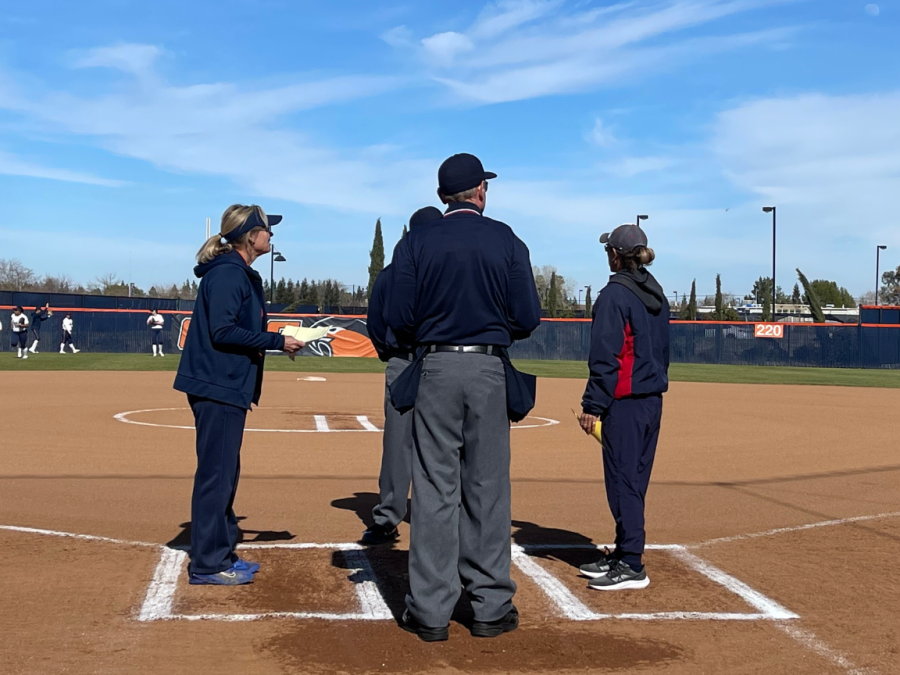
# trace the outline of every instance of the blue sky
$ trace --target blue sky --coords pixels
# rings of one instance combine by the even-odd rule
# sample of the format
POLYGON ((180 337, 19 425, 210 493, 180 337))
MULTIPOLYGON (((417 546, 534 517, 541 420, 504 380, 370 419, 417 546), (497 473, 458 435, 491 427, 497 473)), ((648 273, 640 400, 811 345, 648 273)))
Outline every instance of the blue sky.
POLYGON ((390 248, 412 210, 435 202, 436 172, 441 159, 456 152, 475 152, 498 175, 489 192, 488 215, 507 221, 528 245, 535 265, 553 265, 579 285, 602 286, 607 273, 598 234, 646 212, 648 234, 658 256, 655 272, 669 292, 685 292, 696 277, 700 294, 713 292, 715 273, 722 273, 724 290, 742 294, 771 269, 771 223, 760 206, 778 205, 778 279, 790 289, 798 266, 811 278, 833 278, 857 295, 874 289, 874 246, 886 243, 883 266, 900 264, 900 227, 896 202, 900 175, 899 1, 701 0, 594 2, 587 0, 502 0, 490 2, 412 2, 247 0, 126 2, 124 0, 6 4, 0 24, 0 258, 17 258, 39 273, 66 274, 83 284, 111 271, 144 287, 188 278, 209 217, 216 221, 231 202, 256 203, 285 217, 274 242, 288 259, 277 271, 292 277, 336 277, 348 285, 364 283, 375 218, 381 216, 390 248))

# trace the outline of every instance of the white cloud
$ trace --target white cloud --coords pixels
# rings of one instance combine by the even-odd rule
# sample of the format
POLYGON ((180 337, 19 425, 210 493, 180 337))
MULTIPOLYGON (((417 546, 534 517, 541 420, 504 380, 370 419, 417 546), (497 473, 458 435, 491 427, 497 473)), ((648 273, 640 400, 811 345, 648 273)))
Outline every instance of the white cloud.
POLYGON ((879 16, 880 12, 880 7, 876 4, 867 4, 865 7, 865 12, 871 16, 875 17, 879 16))
POLYGON ((163 52, 160 48, 154 45, 142 44, 119 43, 111 46, 94 48, 76 57, 72 65, 76 68, 104 67, 116 69, 126 72, 140 75, 151 71, 157 59, 163 52))
POLYGON ((86 173, 47 167, 30 162, 0 151, 0 174, 5 175, 21 176, 110 187, 117 187, 125 184, 124 181, 107 179, 86 173))
POLYGON ((586 90, 621 81, 637 74, 654 73, 722 51, 769 43, 782 44, 791 31, 782 27, 742 34, 729 33, 684 37, 683 32, 711 24, 723 18, 791 0, 646 0, 619 4, 587 11, 580 10, 578 4, 566 12, 564 2, 553 0, 510 0, 488 5, 469 29, 463 32, 442 32, 423 39, 419 55, 434 80, 445 85, 460 97, 482 103, 495 103, 586 90))
POLYGON ((426 38, 421 41, 430 59, 442 66, 451 66, 459 54, 474 50, 474 44, 471 39, 464 35, 454 32, 444 32, 426 38))
POLYGON ((602 170, 612 175, 623 178, 630 178, 643 173, 656 172, 671 168, 678 162, 674 157, 660 156, 635 156, 633 157, 626 157, 610 162, 606 163, 601 166, 602 170))
POLYGON ((602 119, 596 117, 594 125, 588 137, 591 143, 597 146, 605 148, 615 144, 617 139, 613 133, 605 124, 602 119))
POLYGON ((405 25, 400 25, 386 31, 380 36, 383 41, 390 46, 397 48, 404 47, 412 47, 414 44, 412 33, 405 25))
MULTIPOLYGON (((306 81, 260 90, 231 83, 219 83, 172 86, 162 81, 150 70, 139 73, 143 85, 139 91, 128 89, 116 93, 87 97, 61 92, 32 97, 20 96, 0 100, 0 107, 22 113, 42 131, 76 134, 95 138, 99 145, 120 155, 144 160, 167 170, 226 177, 259 195, 337 208, 391 213, 406 206, 397 204, 392 196, 397 176, 407 176, 417 186, 426 184, 432 193, 434 166, 406 158, 390 147, 354 148, 342 151, 323 146, 302 133, 279 128, 277 122, 285 115, 383 93, 399 85, 394 78, 348 76, 306 81)), ((103 180, 84 175, 56 172, 55 176, 95 183, 103 180)), ((141 69, 141 60, 123 61, 123 67, 141 69)), ((95 61, 117 62, 106 53, 95 61)))

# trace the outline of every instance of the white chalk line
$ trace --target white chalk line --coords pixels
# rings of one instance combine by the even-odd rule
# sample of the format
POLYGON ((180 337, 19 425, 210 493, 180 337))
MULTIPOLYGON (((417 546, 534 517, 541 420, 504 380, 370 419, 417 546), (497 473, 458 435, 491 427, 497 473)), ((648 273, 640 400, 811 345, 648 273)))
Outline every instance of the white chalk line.
POLYGON ((0 530, 12 531, 47 536, 66 538, 70 538, 80 540, 102 542, 129 546, 152 547, 160 547, 160 544, 144 542, 124 540, 100 536, 74 533, 26 527, 5 525, 0 525, 0 530))
POLYGON ((144 622, 170 618, 171 614, 179 576, 188 555, 183 551, 171 549, 163 549, 161 556, 146 594, 144 602, 138 615, 138 620, 144 622))
POLYGON ((878 675, 877 671, 867 668, 860 668, 841 652, 833 649, 819 639, 811 632, 792 624, 777 622, 776 626, 794 640, 811 651, 844 670, 850 675, 878 675))
POLYGON ((348 565, 356 571, 352 578, 355 584, 355 589, 362 613, 371 620, 391 620, 393 616, 377 586, 376 576, 368 558, 365 550, 346 550, 343 555, 348 565))
POLYGON ((574 621, 584 621, 593 620, 598 616, 588 608, 560 581, 548 572, 527 555, 521 546, 512 545, 512 562, 539 587, 564 617, 574 621))
MULTIPOLYGON (((273 433, 380 433, 384 430, 371 423, 367 416, 355 416, 357 422, 363 427, 359 429, 334 429, 329 426, 326 415, 313 415, 314 421, 316 425, 316 429, 280 429, 258 428, 246 428, 245 432, 273 433)), ((117 421, 128 424, 158 428, 189 430, 195 430, 194 425, 180 425, 156 423, 133 420, 128 417, 132 415, 144 413, 180 411, 186 411, 190 408, 171 408, 145 409, 117 413, 112 417, 117 421)), ((542 423, 536 424, 525 424, 513 425, 511 429, 531 429, 548 427, 560 424, 558 420, 534 416, 530 416, 525 419, 537 420, 542 423)))
POLYGON ((900 517, 900 512, 885 513, 830 520, 796 526, 779 528, 754 533, 715 538, 687 546, 692 549, 717 544, 773 536, 786 533, 796 532, 824 527, 838 526, 860 522, 900 517))

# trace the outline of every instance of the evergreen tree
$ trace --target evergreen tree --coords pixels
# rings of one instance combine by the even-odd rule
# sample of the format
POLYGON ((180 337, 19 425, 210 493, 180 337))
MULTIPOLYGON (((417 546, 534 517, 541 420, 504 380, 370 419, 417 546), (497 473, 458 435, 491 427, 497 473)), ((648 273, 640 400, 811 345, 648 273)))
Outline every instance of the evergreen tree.
POLYGON ((693 280, 692 283, 689 301, 684 306, 679 316, 680 320, 697 321, 697 308, 696 285, 696 280, 693 280))
POLYGON ((556 274, 552 272, 550 283, 547 302, 547 310, 550 317, 555 318, 558 313, 558 304, 559 294, 556 274))
POLYGON ((374 283, 378 275, 384 269, 385 256, 381 223, 379 218, 376 223, 374 239, 372 248, 370 252, 370 263, 368 269, 369 277, 367 294, 370 298, 374 283))
POLYGON ((592 286, 586 286, 585 307, 586 317, 592 317, 592 309, 593 305, 592 300, 592 286))
POLYGON ((820 302, 815 290, 811 285, 806 276, 797 268, 796 270, 798 274, 799 280, 803 287, 806 301, 810 309, 814 322, 819 323, 824 323, 825 319, 820 302))
POLYGON ((793 288, 791 299, 791 304, 801 304, 802 301, 799 286, 796 282, 793 288))
POLYGON ((762 308, 762 322, 768 322, 772 321, 772 309, 771 300, 770 296, 767 295, 763 297, 762 308))
POLYGON ((298 289, 298 303, 308 305, 315 304, 311 296, 310 286, 307 279, 305 277, 300 283, 298 289))
POLYGON ((293 280, 288 279, 286 286, 286 292, 287 304, 294 304, 296 300, 295 288, 293 280))
POLYGON ((717 273, 716 280, 715 307, 714 320, 720 321, 724 320, 724 302, 721 287, 721 276, 717 273))
POLYGON ((290 304, 291 300, 287 297, 286 290, 286 286, 285 279, 281 278, 275 285, 275 295, 274 304, 290 304))

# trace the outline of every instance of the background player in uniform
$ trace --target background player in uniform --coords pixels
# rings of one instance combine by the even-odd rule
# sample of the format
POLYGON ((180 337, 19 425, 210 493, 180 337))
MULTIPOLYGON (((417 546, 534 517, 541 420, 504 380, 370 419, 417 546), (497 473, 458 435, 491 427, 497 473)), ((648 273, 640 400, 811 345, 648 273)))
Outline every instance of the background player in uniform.
POLYGON ((39 307, 35 307, 31 319, 31 328, 33 339, 33 343, 30 349, 32 354, 36 354, 41 336, 41 328, 42 322, 52 316, 52 312, 49 308, 49 304, 39 307))
POLYGON ((662 395, 668 388, 669 344, 669 306, 662 288, 645 267, 654 261, 654 253, 647 245, 647 237, 638 225, 625 224, 599 239, 605 244, 610 269, 613 273, 608 284, 600 293, 594 306, 589 361, 590 375, 582 402, 581 426, 586 433, 591 434, 598 417, 602 422, 601 435, 605 485, 609 506, 616 524, 615 551, 605 551, 598 561, 581 566, 581 572, 590 578, 589 587, 598 590, 644 589, 650 582, 642 561, 646 538, 644 511, 645 499, 656 451, 662 412, 662 395))
POLYGON ((249 266, 261 255, 270 252, 271 226, 281 221, 281 216, 267 216, 259 206, 232 205, 223 213, 220 233, 208 239, 198 253, 195 274, 201 281, 174 388, 186 393, 195 419, 197 463, 191 505, 191 545, 190 584, 236 585, 250 583, 260 565, 241 560, 234 551, 239 539, 238 523, 233 508, 240 472, 240 451, 247 412, 260 398, 266 349, 295 353, 304 346, 303 342, 267 330, 267 317, 261 276, 249 266))
POLYGON ((69 346, 73 354, 81 351, 76 349, 73 342, 73 336, 74 324, 71 313, 67 313, 62 322, 62 341, 60 345, 60 354, 65 353, 65 347, 69 346))
MULTIPOLYGON (((412 435, 412 414, 401 415, 391 404, 389 387, 401 375, 414 359, 414 349, 410 344, 398 341, 394 333, 385 323, 385 310, 392 283, 391 265, 387 265, 374 282, 368 309, 367 326, 369 335, 381 360, 386 363, 385 382, 383 451, 379 482, 380 501, 373 510, 374 525, 363 533, 362 544, 375 545, 397 540, 397 527, 407 514, 407 497, 410 489, 412 456, 415 451, 412 435)), ((426 207, 417 211, 409 218, 410 231, 429 222, 440 220, 443 214, 436 207, 426 207)))
POLYGON ((527 338, 540 324, 540 309, 528 249, 506 224, 484 217, 488 179, 494 178, 474 155, 460 154, 447 159, 438 170, 439 197, 449 207, 441 221, 412 230, 395 248, 387 322, 397 335, 420 349, 416 360, 392 386, 392 400, 400 409, 413 400, 415 452, 413 462, 409 577, 410 589, 400 627, 429 642, 448 639, 448 624, 463 585, 476 617, 469 631, 475 637, 495 637, 518 628, 518 612, 512 602, 517 587, 511 578, 510 436, 511 385, 519 380, 505 353, 513 340, 527 338), (412 388, 400 395, 409 383, 418 388, 413 398, 412 388))
POLYGON ((160 314, 156 308, 153 308, 146 322, 151 334, 151 339, 152 353, 154 357, 158 355, 164 357, 162 341, 164 324, 164 317, 160 314))
POLYGON ((11 316, 11 331, 12 347, 18 349, 17 358, 28 358, 27 342, 28 328, 29 322, 27 316, 24 314, 22 306, 18 306, 14 310, 11 316))

